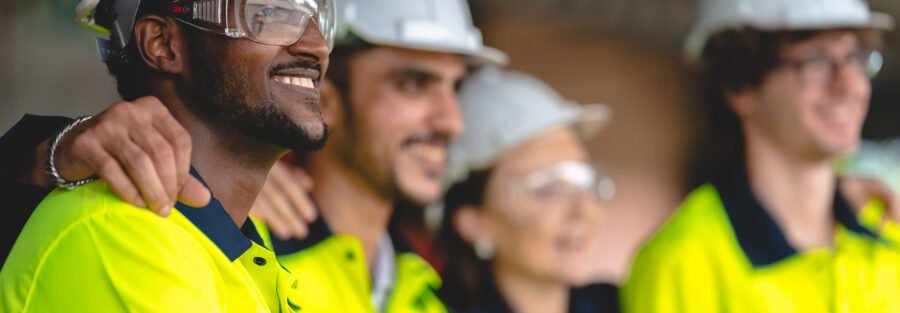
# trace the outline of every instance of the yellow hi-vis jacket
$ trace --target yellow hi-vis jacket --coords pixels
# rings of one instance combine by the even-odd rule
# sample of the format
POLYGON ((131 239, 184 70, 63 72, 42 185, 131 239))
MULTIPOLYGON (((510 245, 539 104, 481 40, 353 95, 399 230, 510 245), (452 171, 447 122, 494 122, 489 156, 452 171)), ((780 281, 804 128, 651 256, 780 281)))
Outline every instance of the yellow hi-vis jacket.
POLYGON ((104 181, 97 181, 70 191, 56 190, 44 199, 27 222, 0 273, 0 312, 237 312, 310 312, 298 306, 294 297, 298 287, 293 276, 277 264, 274 253, 262 246, 261 240, 249 218, 240 229, 215 198, 204 208, 188 208, 179 204, 169 217, 164 218, 149 210, 135 207, 121 200, 111 192, 104 181))
POLYGON ((257 227, 267 245, 273 248, 280 263, 298 279, 301 292, 297 297, 298 302, 305 312, 346 312, 361 313, 372 312, 401 313, 405 312, 442 313, 447 311, 435 293, 441 286, 440 276, 426 261, 412 251, 398 232, 389 232, 395 251, 396 277, 384 308, 376 308, 372 301, 372 284, 362 244, 356 237, 332 233, 324 219, 320 217, 310 225, 310 231, 308 237, 302 240, 282 240, 271 236, 265 224, 257 222, 257 227))
MULTIPOLYGON (((632 265, 630 276, 622 289, 623 311, 633 313, 656 312, 689 312, 694 313, 717 312, 776 312, 780 313, 831 312, 900 312, 900 251, 897 244, 896 227, 887 228, 877 234, 860 224, 842 196, 836 192, 833 214, 837 222, 833 246, 799 252, 789 245, 785 236, 752 193, 745 176, 722 184, 707 184, 693 191, 664 225, 641 249, 632 265)), ((871 219, 877 219, 879 213, 871 213, 883 209, 876 203, 870 203, 863 211, 871 219)))

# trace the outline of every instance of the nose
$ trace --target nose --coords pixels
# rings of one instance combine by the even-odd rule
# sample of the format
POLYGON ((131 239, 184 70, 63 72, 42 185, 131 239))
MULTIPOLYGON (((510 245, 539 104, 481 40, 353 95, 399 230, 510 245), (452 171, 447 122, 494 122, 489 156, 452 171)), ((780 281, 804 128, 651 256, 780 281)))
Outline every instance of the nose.
POLYGON ((592 195, 588 192, 579 192, 572 201, 569 212, 569 217, 575 220, 588 220, 592 221, 600 217, 600 216, 605 204, 600 201, 596 196, 592 195))
POLYGON ((459 107, 455 91, 456 90, 451 89, 444 90, 434 97, 433 109, 431 116, 431 123, 435 130, 442 133, 450 138, 454 138, 460 134, 463 130, 464 124, 459 107))
POLYGON ((312 59, 321 65, 321 70, 323 76, 328 66, 330 52, 328 48, 327 43, 324 37, 321 33, 316 20, 310 21, 301 37, 295 42, 287 47, 288 52, 293 55, 302 58, 312 59))

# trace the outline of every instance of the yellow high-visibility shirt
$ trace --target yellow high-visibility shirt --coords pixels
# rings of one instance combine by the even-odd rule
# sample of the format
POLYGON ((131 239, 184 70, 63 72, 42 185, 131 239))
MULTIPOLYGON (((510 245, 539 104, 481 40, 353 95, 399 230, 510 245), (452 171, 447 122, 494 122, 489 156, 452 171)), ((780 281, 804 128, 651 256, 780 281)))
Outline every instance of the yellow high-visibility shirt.
POLYGON ((315 286, 308 288, 303 288, 297 299, 299 304, 311 312, 336 312, 373 313, 378 312, 395 313, 408 312, 431 313, 442 313, 447 311, 435 292, 441 285, 440 276, 425 260, 411 250, 398 233, 394 232, 389 233, 395 252, 393 284, 384 307, 377 308, 372 300, 373 284, 366 262, 366 255, 360 240, 353 236, 332 233, 324 219, 320 218, 311 224, 308 238, 301 240, 281 240, 271 236, 263 223, 257 222, 257 227, 267 244, 273 247, 280 263, 298 278, 300 286, 315 286))
POLYGON ((117 198, 102 180, 79 187, 71 191, 55 190, 40 204, 28 221, 0 272, 0 312, 293 312, 300 309, 294 299, 297 286, 295 279, 277 263, 274 253, 256 242, 262 242, 249 218, 242 229, 237 226, 215 198, 205 208, 189 208, 179 205, 166 219, 149 210, 135 207, 117 198))
MULTIPOLYGON (((897 244, 862 226, 840 193, 835 193, 833 213, 837 222, 833 246, 800 251, 793 248, 775 222, 753 195, 745 175, 720 184, 707 184, 693 191, 664 225, 641 249, 632 265, 630 276, 622 289, 623 311, 632 313, 655 312, 776 312, 780 313, 803 312, 900 312, 900 251, 897 244)), ((877 210, 878 204, 873 202, 864 211, 877 210)))

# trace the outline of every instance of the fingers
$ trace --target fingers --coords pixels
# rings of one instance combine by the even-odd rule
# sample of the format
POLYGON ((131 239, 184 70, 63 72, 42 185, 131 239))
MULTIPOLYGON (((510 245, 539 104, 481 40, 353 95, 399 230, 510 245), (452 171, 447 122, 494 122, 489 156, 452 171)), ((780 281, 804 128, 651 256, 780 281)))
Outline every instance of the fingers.
POLYGON ((154 111, 155 117, 152 121, 154 127, 159 134, 164 137, 173 153, 174 159, 174 171, 176 175, 176 187, 179 188, 186 182, 189 176, 192 147, 192 140, 189 134, 161 103, 158 105, 150 105, 156 108, 154 111))
MULTIPOLYGON (((144 167, 148 171, 139 175, 144 175, 151 176, 144 179, 136 178, 138 182, 151 180, 159 183, 161 188, 159 196, 161 202, 159 207, 150 206, 155 209, 160 209, 172 206, 176 200, 176 196, 180 187, 177 180, 176 173, 175 153, 172 146, 157 132, 150 131, 140 134, 131 134, 132 141, 152 167, 144 167), (154 180, 152 176, 156 176, 154 180)), ((154 195, 145 193, 145 197, 153 197, 154 195)), ((153 192, 151 189, 147 192, 153 192)))
POLYGON ((886 207, 885 217, 896 221, 900 221, 900 207, 898 207, 898 200, 896 194, 893 189, 882 180, 877 178, 858 176, 848 176, 841 179, 842 182, 841 186, 842 190, 857 209, 861 208, 873 198, 882 202, 886 207))
POLYGON ((124 141, 117 147, 112 148, 119 157, 118 160, 122 165, 128 175, 136 185, 144 200, 150 209, 156 211, 169 208, 174 204, 172 200, 174 196, 170 198, 160 178, 160 175, 156 167, 152 158, 139 146, 133 142, 129 141, 124 141))
POLYGON ((197 208, 207 206, 211 200, 211 192, 196 178, 189 175, 188 176, 179 193, 178 201, 179 201, 189 206, 197 208))
POLYGON ((896 222, 900 222, 900 207, 898 207, 898 201, 896 193, 885 181, 875 178, 867 178, 864 187, 868 192, 870 196, 879 200, 885 205, 886 212, 885 216, 896 222))
POLYGON ((267 227, 271 234, 280 239, 290 239, 291 237, 288 232, 289 226, 285 225, 286 221, 279 218, 273 218, 272 215, 273 210, 266 199, 260 195, 254 203, 251 209, 251 215, 256 218, 266 223, 267 227))
POLYGON ((316 209, 310 198, 308 193, 312 188, 312 179, 302 170, 293 171, 292 166, 280 163, 276 163, 269 175, 269 180, 273 182, 273 186, 284 195, 291 211, 303 221, 309 223, 315 220, 317 215, 316 209))
POLYGON ((284 165, 289 169, 289 172, 293 178, 302 188, 304 190, 308 192, 312 190, 314 186, 314 182, 311 176, 306 171, 304 168, 297 166, 284 165))
POLYGON ((86 160, 90 167, 98 169, 98 175, 106 180, 113 192, 122 199, 138 207, 145 207, 147 206, 135 185, 125 173, 120 164, 97 143, 92 141, 88 142, 83 141, 78 143, 75 147, 85 152, 92 157, 86 160))
POLYGON ((857 211, 861 209, 871 198, 871 196, 866 189, 866 178, 858 176, 846 176, 839 180, 841 191, 850 203, 853 209, 857 211))
POLYGON ((308 231, 307 223, 292 205, 290 205, 285 195, 273 185, 273 181, 269 179, 261 191, 254 206, 252 214, 258 218, 263 219, 269 226, 270 231, 280 239, 305 238, 308 231))
POLYGON ((112 105, 94 119, 71 132, 70 138, 64 138, 57 150, 57 167, 64 178, 75 180, 97 175, 108 182, 112 190, 119 196, 137 206, 147 207, 165 216, 179 198, 190 204, 201 206, 209 202, 209 191, 189 174, 192 142, 188 133, 156 97, 144 97, 131 102, 120 102, 112 105))

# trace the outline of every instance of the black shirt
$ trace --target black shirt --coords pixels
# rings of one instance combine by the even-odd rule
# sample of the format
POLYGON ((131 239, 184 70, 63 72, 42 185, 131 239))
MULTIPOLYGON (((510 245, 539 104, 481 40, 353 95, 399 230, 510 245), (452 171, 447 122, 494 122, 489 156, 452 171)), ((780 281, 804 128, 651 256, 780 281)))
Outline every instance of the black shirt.
MULTIPOLYGON (((568 309, 568 313, 613 313, 620 312, 618 297, 618 287, 608 284, 593 284, 588 286, 579 288, 570 289, 568 309)), ((490 292, 485 293, 484 295, 475 301, 475 305, 470 310, 460 311, 458 313, 515 313, 496 288, 490 288, 490 292)))
MULTIPOLYGON (((33 164, 34 152, 43 140, 51 136, 73 120, 68 118, 60 117, 25 115, 22 119, 0 138, 0 154, 4 158, 0 165, 0 191, 6 204, 6 208, 0 221, 0 266, 4 263, 13 245, 31 214, 37 206, 52 189, 35 186, 22 182, 20 179, 25 172, 31 170, 29 164, 33 164)), ((43 165, 44 160, 40 160, 39 164, 43 165)))

